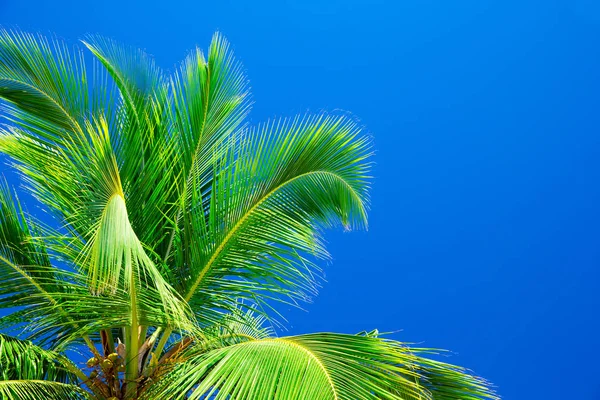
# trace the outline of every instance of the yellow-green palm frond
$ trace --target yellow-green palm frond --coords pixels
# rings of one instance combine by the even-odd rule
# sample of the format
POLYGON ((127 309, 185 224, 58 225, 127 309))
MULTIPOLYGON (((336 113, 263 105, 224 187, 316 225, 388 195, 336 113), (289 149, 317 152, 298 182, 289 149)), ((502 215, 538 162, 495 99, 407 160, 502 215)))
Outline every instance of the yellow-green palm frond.
POLYGON ((82 400, 93 399, 92 395, 88 392, 76 385, 45 381, 27 380, 8 380, 6 381, 0 381, 0 395, 2 399, 9 400, 37 400, 41 399, 50 400, 82 400))
POLYGON ((76 376, 71 372, 72 364, 65 358, 55 352, 46 350, 35 345, 31 342, 0 334, 0 381, 13 380, 44 380, 65 383, 71 383, 76 382, 76 376))
POLYGON ((496 399, 494 393, 488 389, 486 382, 470 375, 460 368, 422 358, 419 349, 411 349, 400 343, 371 336, 322 333, 289 337, 255 339, 247 337, 232 344, 206 351, 202 343, 189 349, 181 357, 184 361, 174 365, 172 369, 160 378, 160 382, 148 389, 143 398, 199 399, 276 400, 328 400, 384 399, 391 400, 462 399, 496 399))

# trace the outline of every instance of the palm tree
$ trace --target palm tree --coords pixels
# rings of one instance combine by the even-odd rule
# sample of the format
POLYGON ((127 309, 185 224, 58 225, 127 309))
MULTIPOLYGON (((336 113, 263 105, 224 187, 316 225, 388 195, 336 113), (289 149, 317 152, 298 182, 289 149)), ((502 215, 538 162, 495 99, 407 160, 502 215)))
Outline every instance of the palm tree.
POLYGON ((98 37, 87 37, 83 43, 95 57, 84 60, 83 52, 56 40, 19 32, 0 31, 0 95, 4 120, 0 134, 0 150, 19 174, 25 195, 30 195, 54 223, 43 222, 23 210, 15 191, 4 181, 0 191, 0 307, 8 309, 0 324, 0 398, 6 399, 309 399, 498 399, 487 383, 461 368, 431 359, 431 349, 413 348, 372 331, 355 334, 318 333, 280 338, 273 329, 280 317, 268 318, 278 303, 299 304, 315 294, 320 281, 317 260, 328 257, 321 238, 322 228, 340 225, 347 229, 366 227, 371 146, 361 127, 350 116, 322 114, 271 121, 253 128, 245 123, 251 105, 247 79, 224 38, 215 34, 206 57, 199 49, 193 50, 173 75, 165 75, 146 54, 98 37))

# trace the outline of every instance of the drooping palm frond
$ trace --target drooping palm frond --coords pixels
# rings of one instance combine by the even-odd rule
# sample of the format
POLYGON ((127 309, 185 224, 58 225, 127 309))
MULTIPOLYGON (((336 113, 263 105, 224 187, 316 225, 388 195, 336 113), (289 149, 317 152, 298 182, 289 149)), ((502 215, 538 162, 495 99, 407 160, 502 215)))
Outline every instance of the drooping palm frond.
POLYGON ((52 140, 65 134, 65 132, 79 131, 81 127, 81 118, 86 118, 91 109, 90 93, 88 87, 89 79, 81 79, 86 75, 83 54, 79 51, 73 55, 68 47, 58 40, 49 41, 42 36, 18 32, 2 30, 0 34, 0 97, 17 106, 4 108, 4 115, 16 119, 12 121, 27 127, 52 140))
POLYGON ((8 400, 69 399, 86 399, 91 398, 90 394, 74 384, 80 378, 86 378, 72 362, 62 355, 56 352, 46 350, 37 346, 30 342, 0 334, 0 398, 8 400))
POLYGON ((76 376, 72 373, 73 365, 66 359, 57 353, 39 347, 30 342, 0 334, 0 381, 15 380, 44 380, 65 383, 71 383, 76 382, 76 376))
MULTIPOLYGON (((178 186, 177 180, 181 174, 178 161, 181 156, 176 145, 178 135, 173 132, 169 118, 172 102, 167 79, 151 58, 143 51, 126 47, 108 39, 98 36, 89 36, 83 42, 107 69, 119 91, 120 97, 117 125, 109 131, 111 143, 129 210, 129 219, 140 240, 158 253, 168 239, 165 227, 174 205, 178 186)), ((157 257, 154 262, 163 260, 157 257)))
POLYGON ((322 333, 282 338, 253 339, 249 337, 230 345, 206 352, 202 343, 188 350, 181 357, 183 361, 176 365, 144 394, 143 398, 200 399, 236 399, 269 400, 273 399, 292 400, 330 399, 334 400, 379 399, 400 400, 451 399, 496 399, 483 380, 473 377, 457 367, 421 358, 415 349, 410 349, 396 342, 368 336, 322 333))
MULTIPOLYGON (((192 331, 184 304, 177 300, 165 283, 161 286, 162 279, 149 260, 132 234, 127 231, 119 233, 113 230, 100 229, 101 234, 108 234, 108 246, 101 247, 106 252, 94 255, 100 259, 93 262, 101 263, 98 268, 90 269, 93 273, 83 274, 75 271, 61 270, 51 266, 41 242, 31 236, 30 228, 18 203, 7 186, 3 183, 0 193, 0 268, 3 278, 0 283, 0 298, 0 307, 20 307, 0 320, 0 327, 28 325, 26 331, 28 338, 62 347, 77 339, 102 329, 129 324, 132 313, 131 288, 125 283, 120 270, 106 273, 114 280, 110 295, 95 296, 88 289, 98 287, 93 283, 94 273, 103 272, 103 266, 114 267, 111 260, 102 260, 105 254, 121 254, 120 262, 145 262, 155 278, 144 275, 137 271, 125 270, 124 275, 137 277, 145 282, 152 282, 152 286, 144 284, 145 290, 134 303, 140 322, 155 326, 185 327, 192 331), (161 299, 173 298, 174 302, 165 307, 161 299), (123 260, 124 253, 134 254, 138 258, 123 260), (123 245, 120 240, 130 240, 123 245), (116 233, 119 240, 113 241, 116 233), (115 245, 121 249, 114 250, 115 245)), ((107 224, 123 221, 115 216, 107 224)), ((91 245, 99 248, 93 240, 91 245)), ((64 247, 74 244, 70 241, 64 247)))
POLYGON ((210 192, 210 201, 207 208, 198 206, 189 210, 186 217, 189 222, 184 233, 194 238, 194 243, 180 252, 188 252, 189 257, 176 265, 177 275, 182 276, 181 289, 199 314, 208 306, 208 310, 229 307, 221 299, 220 294, 226 293, 237 298, 261 302, 265 298, 277 298, 306 299, 315 293, 316 281, 314 275, 318 270, 307 256, 328 257, 320 239, 320 227, 340 223, 346 227, 366 225, 369 140, 358 135, 362 128, 347 118, 322 115, 275 122, 251 131, 241 144, 234 160, 216 174, 210 192))
MULTIPOLYGON (((24 270, 36 265, 50 267, 50 261, 42 242, 33 238, 37 233, 37 228, 28 222, 15 194, 9 187, 3 176, 0 180, 0 257, 23 266, 24 270)), ((51 273, 45 276, 39 276, 37 277, 51 282, 54 278, 53 274, 51 273)), ((35 274, 32 270, 28 274, 35 274)))
POLYGON ((72 400, 93 399, 92 395, 76 385, 45 381, 27 380, 8 380, 6 381, 0 381, 0 398, 7 400, 37 400, 41 399, 50 400, 72 400))

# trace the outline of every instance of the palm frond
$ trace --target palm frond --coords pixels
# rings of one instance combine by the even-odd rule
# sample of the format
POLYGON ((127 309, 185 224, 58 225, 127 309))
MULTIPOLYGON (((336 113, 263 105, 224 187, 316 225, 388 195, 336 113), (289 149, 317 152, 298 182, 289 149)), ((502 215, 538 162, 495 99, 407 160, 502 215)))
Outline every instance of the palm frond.
MULTIPOLYGON (((492 384, 482 378, 474 377, 471 371, 464 368, 435 360, 421 355, 417 355, 417 360, 418 370, 421 376, 420 383, 431 393, 434 400, 480 399, 484 398, 498 400, 501 398, 494 392, 492 384)), ((429 354, 433 351, 426 349, 419 349, 417 353, 429 354)))
POLYGON ((483 381, 466 373, 459 368, 425 359, 414 354, 420 350, 412 350, 401 344, 371 336, 323 333, 289 337, 239 341, 234 344, 206 352, 201 344, 190 349, 182 357, 185 361, 176 365, 162 377, 160 382, 148 389, 143 398, 201 399, 208 398, 217 400, 233 398, 237 400, 312 399, 352 400, 361 399, 415 400, 436 399, 497 399, 483 381), (435 369, 436 379, 431 378, 435 369))
MULTIPOLYGON (((86 245, 72 262, 86 272, 90 291, 97 294, 117 291, 118 286, 126 290, 142 283, 151 285, 165 302, 164 309, 169 309, 174 315, 183 316, 185 307, 176 300, 176 296, 163 279, 160 272, 146 254, 129 221, 119 169, 111 146, 107 123, 102 119, 86 123, 87 146, 77 146, 73 143, 64 142, 69 152, 59 152, 50 160, 50 153, 45 158, 42 153, 34 160, 29 160, 23 171, 34 179, 38 195, 44 198, 47 204, 56 200, 55 206, 63 210, 67 222, 78 234, 74 239, 80 237, 86 245)), ((4 149, 17 158, 23 159, 41 147, 36 143, 14 134, 4 136, 4 149)))
MULTIPOLYGON (((151 57, 141 50, 124 46, 114 41, 98 35, 88 35, 82 42, 96 57, 105 67, 114 80, 124 100, 126 107, 131 108, 133 113, 137 112, 138 107, 144 107, 143 103, 150 100, 149 96, 160 86, 164 78, 163 73, 151 57)), ((137 115, 140 123, 144 115, 137 115)))
POLYGON ((0 308, 12 308, 16 310, 0 319, 0 327, 18 326, 48 317, 48 312, 45 308, 51 309, 54 317, 62 322, 70 319, 58 305, 59 301, 57 297, 64 293, 66 282, 60 278, 66 274, 54 268, 50 263, 44 244, 31 235, 39 231, 38 227, 27 220, 17 199, 13 192, 4 180, 0 184, 0 274, 2 278, 0 282, 0 308))
MULTIPOLYGON (((178 134, 173 131, 169 118, 172 100, 168 82, 151 57, 141 50, 132 49, 100 36, 88 36, 84 43, 107 69, 119 91, 121 99, 117 125, 111 135, 112 146, 129 206, 131 223, 141 241, 159 253, 162 243, 168 241, 164 228, 168 221, 165 217, 171 215, 177 188, 177 180, 181 173, 178 167, 178 160, 181 156, 176 145, 178 134)), ((154 261, 162 261, 158 256, 154 261)))
MULTIPOLYGON (((14 310, 0 319, 0 329, 14 331, 20 336, 59 350, 63 350, 81 343, 81 339, 88 336, 98 341, 98 331, 131 325, 132 304, 129 292, 119 290, 109 295, 90 295, 84 280, 77 284, 72 281, 64 282, 64 290, 60 292, 42 292, 20 288, 2 300, 2 307, 10 307, 14 310)), ((145 326, 168 327, 172 329, 186 329, 187 334, 194 335, 196 329, 189 325, 189 319, 179 321, 169 310, 165 310, 160 297, 150 291, 141 291, 136 300, 137 324, 145 326)), ((15 284, 23 284, 9 276, 3 289, 15 284)))
POLYGON ((71 371, 73 366, 62 356, 55 352, 46 350, 33 344, 29 341, 22 340, 5 335, 0 334, 0 381, 13 380, 44 380, 65 383, 75 383, 77 379, 71 371))
POLYGON ((221 35, 215 34, 210 46, 207 60, 200 49, 195 49, 184 61, 180 69, 173 77, 171 81, 173 96, 172 122, 177 133, 176 139, 182 156, 181 160, 184 170, 184 176, 188 176, 191 170, 199 170, 192 172, 200 176, 208 168, 213 166, 210 162, 211 150, 215 144, 227 137, 241 125, 249 110, 247 79, 243 73, 241 64, 236 61, 228 43, 221 35))
POLYGON ((7 400, 37 400, 41 399, 52 400, 72 400, 93 399, 93 397, 86 391, 75 385, 47 381, 25 380, 8 380, 4 381, 0 381, 0 398, 7 400))
MULTIPOLYGON (((93 47, 95 53, 105 65, 110 61, 119 67, 108 68, 117 83, 112 85, 103 76, 95 80, 93 74, 86 73, 82 55, 72 56, 67 47, 58 41, 51 43, 42 37, 2 31, 0 35, 0 78, 24 81, 58 107, 60 112, 41 101, 34 107, 25 99, 21 99, 8 88, 4 96, 0 89, 0 97, 11 102, 3 114, 10 119, 11 125, 2 129, 0 140, 0 150, 13 159, 40 201, 50 207, 84 241, 88 240, 91 233, 89 220, 96 222, 98 214, 107 202, 106 184, 114 182, 115 170, 120 179, 120 190, 127 194, 132 212, 131 221, 143 239, 160 229, 162 214, 173 204, 166 204, 174 178, 168 174, 174 153, 167 141, 168 123, 162 123, 160 118, 166 119, 167 93, 168 86, 157 77, 159 73, 150 61, 139 56, 127 58, 125 63, 117 64, 118 56, 128 53, 107 41, 103 42, 109 49, 104 53, 93 47), (114 102, 111 89, 114 85, 125 98, 134 96, 136 109, 131 109, 126 102, 114 102), (142 69, 147 72, 147 78, 140 79, 142 69), (124 76, 137 81, 122 81, 124 76), (107 174, 113 177, 106 181, 107 174)), ((108 197, 115 193, 111 188, 108 197)))
POLYGON ((91 105, 87 83, 84 60, 81 51, 71 52, 66 45, 57 40, 51 41, 38 35, 0 30, 0 98, 6 99, 24 112, 19 112, 14 107, 3 110, 10 116, 39 131, 43 131, 50 135, 62 135, 66 132, 73 132, 81 130, 80 119, 86 117, 91 105))
POLYGON ((242 336, 255 339, 264 339, 274 336, 274 329, 267 323, 267 319, 262 315, 258 314, 240 307, 224 315, 219 322, 202 330, 202 334, 203 339, 210 341, 215 339, 219 340, 228 336, 242 336))
POLYGON ((173 100, 169 116, 174 135, 174 144, 180 156, 177 167, 180 172, 173 200, 175 205, 168 233, 169 240, 157 250, 169 264, 189 261, 183 249, 188 248, 195 240, 194 234, 189 226, 188 210, 193 207, 206 207, 215 169, 218 165, 226 162, 226 156, 231 150, 235 135, 242 129, 245 118, 250 108, 248 83, 241 64, 235 58, 229 44, 222 35, 216 34, 213 38, 206 59, 203 52, 197 48, 184 60, 180 69, 171 79, 171 89, 173 100), (180 246, 173 246, 174 242, 180 242, 180 246))
POLYGON ((360 135, 361 128, 347 117, 318 116, 273 122, 250 132, 233 159, 216 173, 210 192, 210 201, 206 207, 200 207, 200 198, 196 197, 198 205, 186 213, 187 224, 184 234, 194 239, 175 243, 179 245, 191 244, 179 251, 186 255, 177 265, 177 275, 181 277, 181 289, 196 310, 228 308, 227 300, 222 301, 221 294, 261 303, 271 298, 298 300, 306 300, 316 292, 316 275, 319 270, 308 257, 326 258, 328 255, 320 239, 320 228, 340 223, 347 228, 365 226, 367 206, 369 139, 360 135))
MULTIPOLYGON (((24 269, 35 265, 50 266, 50 261, 43 243, 39 240, 33 239, 39 232, 39 228, 27 220, 15 192, 11 190, 3 176, 0 180, 0 255, 6 259, 10 260, 16 264, 22 265, 24 269)), ((54 280, 51 272, 48 276, 41 276, 39 277, 50 281, 54 280)))
MULTIPOLYGON (((81 274, 75 271, 59 270, 51 265, 41 241, 31 236, 31 229, 40 232, 39 228, 27 221, 16 199, 5 183, 0 186, 0 268, 3 278, 0 282, 0 307, 7 307, 16 310, 0 319, 0 327, 6 328, 17 327, 27 324, 25 335, 40 342, 62 347, 84 336, 112 326, 129 325, 132 305, 130 298, 131 288, 123 277, 135 276, 138 281, 133 283, 138 286, 143 285, 144 289, 135 303, 141 323, 156 326, 185 327, 190 331, 194 331, 189 321, 190 315, 185 306, 162 279, 144 252, 127 223, 126 216, 118 216, 119 212, 124 212, 122 201, 116 206, 107 208, 108 222, 100 224, 99 235, 107 236, 91 242, 92 250, 89 255, 98 259, 80 265, 98 264, 81 274), (90 293, 89 288, 99 287, 95 293, 102 293, 104 287, 93 280, 104 273, 112 280, 108 295, 96 296, 90 293), (138 264, 143 265, 133 270, 113 270, 118 262, 129 263, 131 269, 138 264), (126 225, 119 227, 125 232, 109 228, 119 222, 126 225), (112 245, 98 247, 102 240, 112 245), (160 300, 173 301, 166 305, 160 300), (114 241, 116 236, 124 241, 114 241), (93 249, 103 249, 95 253, 93 249), (125 259, 126 254, 133 255, 125 259)), ((86 252, 67 238, 62 246, 56 246, 59 240, 55 238, 52 248, 63 255, 69 249, 75 252, 70 258, 79 257, 86 252)))

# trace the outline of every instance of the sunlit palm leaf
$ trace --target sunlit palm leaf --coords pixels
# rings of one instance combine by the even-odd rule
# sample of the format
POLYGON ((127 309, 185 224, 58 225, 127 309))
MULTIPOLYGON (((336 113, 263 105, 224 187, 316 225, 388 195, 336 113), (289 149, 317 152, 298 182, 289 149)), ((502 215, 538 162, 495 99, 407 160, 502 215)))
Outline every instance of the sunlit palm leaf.
POLYGON ((195 309, 202 313, 203 308, 228 308, 227 300, 220 302, 220 294, 258 301, 270 298, 306 299, 315 293, 317 284, 313 274, 319 271, 306 256, 311 255, 323 259, 327 254, 320 239, 320 227, 341 224, 346 227, 366 225, 369 141, 360 134, 360 127, 348 118, 322 115, 272 123, 251 132, 228 167, 221 167, 213 182, 208 211, 199 206, 189 210, 186 218, 190 221, 185 233, 195 239, 184 251, 189 252, 189 258, 175 267, 187 269, 180 271, 182 289, 195 309))
POLYGON ((168 220, 164 217, 170 215, 176 198, 177 180, 181 172, 178 168, 178 158, 182 156, 177 150, 175 143, 178 136, 172 130, 168 119, 171 101, 168 82, 152 59, 141 50, 132 49, 100 36, 90 36, 83 42, 107 69, 119 91, 121 98, 118 124, 111 133, 112 146, 130 211, 129 219, 140 240, 158 252, 162 243, 168 241, 165 226, 168 220))
POLYGON ((69 400, 94 399, 89 393, 75 385, 58 383, 56 382, 29 380, 10 380, 6 381, 0 381, 0 398, 7 400, 37 400, 41 399, 50 400, 69 400))
POLYGON ((66 383, 76 382, 76 376, 69 371, 70 362, 57 353, 45 350, 32 344, 31 342, 21 340, 0 334, 0 381, 13 380, 45 380, 66 383))
POLYGON ((492 392, 487 389, 484 381, 466 374, 460 368, 420 358, 415 352, 400 344, 375 337, 324 333, 282 338, 258 339, 246 338, 233 344, 206 352, 201 343, 181 356, 185 361, 177 365, 162 378, 164 383, 159 383, 148 390, 144 398, 200 399, 207 398, 215 399, 262 400, 279 399, 286 400, 337 399, 341 400, 374 399, 404 400, 445 399, 474 399, 495 398, 492 392), (451 381, 453 389, 445 385, 451 381), (430 379, 435 372, 437 378, 430 379))
POLYGON ((25 112, 9 109, 8 115, 21 119, 28 125, 46 132, 50 135, 61 135, 60 130, 75 132, 80 129, 80 118, 85 118, 90 110, 90 102, 87 84, 88 80, 82 79, 85 75, 85 66, 83 55, 79 50, 73 56, 67 46, 56 40, 51 42, 42 36, 2 30, 0 34, 0 97, 9 101, 25 112))
MULTIPOLYGON (((239 133, 250 106, 247 79, 243 73, 241 64, 236 61, 228 43, 220 34, 213 36, 207 59, 199 48, 194 51, 184 60, 181 68, 173 77, 171 81, 173 100, 170 116, 175 135, 176 152, 181 155, 179 168, 181 172, 177 187, 176 214, 171 216, 173 226, 169 231, 169 241, 166 248, 162 249, 166 261, 181 265, 188 265, 194 262, 191 253, 196 240, 196 233, 193 229, 194 220, 189 217, 189 210, 201 208, 206 215, 210 199, 209 191, 214 178, 215 170, 228 161, 227 154, 232 152, 235 145, 234 134, 239 133)), ((178 273, 174 279, 183 277, 178 273)))
POLYGON ((0 178, 0 256, 7 260, 19 265, 31 275, 46 281, 45 283, 51 283, 54 279, 53 273, 49 273, 38 277, 32 270, 31 266, 40 265, 46 267, 50 267, 50 262, 44 246, 42 242, 38 240, 34 240, 33 236, 37 235, 37 227, 28 222, 15 193, 9 187, 5 179, 0 178))

